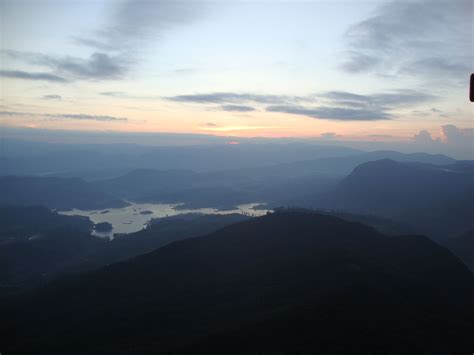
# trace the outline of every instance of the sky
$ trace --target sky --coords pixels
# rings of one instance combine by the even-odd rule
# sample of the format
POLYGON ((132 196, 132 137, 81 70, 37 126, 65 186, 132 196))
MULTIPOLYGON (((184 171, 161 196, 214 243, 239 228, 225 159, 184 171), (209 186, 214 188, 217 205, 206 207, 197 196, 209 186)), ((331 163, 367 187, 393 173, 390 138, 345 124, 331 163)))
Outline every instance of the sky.
POLYGON ((20 128, 36 130, 146 132, 197 134, 235 137, 300 138, 342 142, 377 142, 395 145, 411 144, 426 151, 450 152, 458 157, 473 158, 473 104, 468 101, 468 80, 473 68, 473 4, 472 0, 282 1, 247 1, 225 0, 210 1, 116 0, 75 1, 67 0, 0 0, 0 124, 4 132, 20 128))

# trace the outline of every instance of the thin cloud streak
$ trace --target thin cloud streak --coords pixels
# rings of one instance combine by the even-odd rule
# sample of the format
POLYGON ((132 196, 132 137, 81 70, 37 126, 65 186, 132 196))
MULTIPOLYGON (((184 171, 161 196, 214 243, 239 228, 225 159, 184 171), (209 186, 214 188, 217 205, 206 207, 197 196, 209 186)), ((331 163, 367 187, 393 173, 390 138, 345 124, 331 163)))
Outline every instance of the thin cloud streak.
POLYGON ((232 112, 251 112, 256 110, 256 109, 250 106, 240 105, 223 105, 219 108, 225 111, 232 112))
POLYGON ((62 100, 62 96, 55 94, 49 94, 47 95, 43 95, 41 98, 44 100, 55 100, 60 101, 62 100))
POLYGON ((360 109, 354 109, 334 107, 326 107, 322 106, 318 107, 290 106, 280 105, 282 106, 270 106, 266 108, 267 112, 285 113, 289 114, 306 116, 317 119, 322 119, 342 121, 363 121, 386 120, 391 120, 394 116, 386 112, 380 111, 360 109))
POLYGON ((38 80, 46 80, 60 82, 65 82, 77 80, 110 80, 123 78, 132 63, 129 59, 118 55, 112 56, 105 53, 96 52, 91 54, 89 58, 85 59, 71 56, 53 56, 35 52, 27 52, 8 50, 2 50, 1 54, 10 58, 32 65, 47 68, 53 71, 52 73, 31 73, 20 71, 11 71, 5 70, 1 71, 2 76, 8 76, 21 79, 38 80))
POLYGON ((180 95, 164 98, 167 100, 186 103, 211 104, 236 104, 252 102, 263 104, 283 104, 304 101, 314 101, 313 97, 305 96, 270 95, 246 93, 218 92, 213 93, 180 95))
POLYGON ((106 115, 100 115, 78 114, 62 114, 40 113, 19 112, 7 111, 0 111, 0 116, 22 116, 43 117, 57 119, 82 120, 90 120, 106 122, 124 122, 128 121, 128 118, 122 117, 117 117, 106 115))
POLYGON ((58 75, 50 73, 38 72, 30 72, 18 70, 0 70, 0 77, 15 79, 29 80, 40 81, 45 81, 59 83, 67 83, 68 80, 58 75))

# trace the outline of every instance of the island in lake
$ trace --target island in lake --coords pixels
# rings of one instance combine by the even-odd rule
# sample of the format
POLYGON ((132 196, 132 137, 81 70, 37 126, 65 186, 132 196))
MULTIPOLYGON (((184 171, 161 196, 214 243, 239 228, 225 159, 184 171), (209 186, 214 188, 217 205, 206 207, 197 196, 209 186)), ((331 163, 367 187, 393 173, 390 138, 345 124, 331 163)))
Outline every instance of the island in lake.
POLYGON ((146 211, 141 211, 140 214, 143 215, 149 215, 154 213, 155 212, 148 210, 144 210, 146 211))

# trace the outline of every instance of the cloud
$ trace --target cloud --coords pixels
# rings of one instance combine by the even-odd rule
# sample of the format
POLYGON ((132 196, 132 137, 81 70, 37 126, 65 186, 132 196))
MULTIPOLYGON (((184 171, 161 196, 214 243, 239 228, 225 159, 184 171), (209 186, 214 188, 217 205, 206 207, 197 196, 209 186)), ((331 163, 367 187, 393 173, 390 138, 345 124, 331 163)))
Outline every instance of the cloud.
POLYGON ((50 73, 36 72, 29 72, 17 70, 0 70, 0 77, 28 80, 43 81, 55 82, 60 83, 64 83, 68 82, 68 80, 58 75, 50 73))
POLYGON ((105 115, 99 115, 77 114, 62 114, 40 113, 17 112, 7 111, 0 111, 0 116, 24 116, 43 117, 55 119, 83 120, 105 121, 110 122, 128 121, 128 119, 123 117, 117 117, 105 115))
MULTIPOLYGON (((470 70, 470 66, 464 63, 459 63, 452 59, 436 58, 426 58, 408 63, 404 67, 400 68, 400 74, 403 74, 411 76, 423 76, 427 77, 431 76, 445 78, 454 78, 459 77, 461 80, 469 74, 470 70)), ((466 56, 464 60, 469 60, 466 56)))
POLYGON ((52 69, 53 73, 31 73, 19 71, 3 70, 1 76, 20 79, 41 80, 56 82, 63 82, 81 80, 113 80, 122 79, 136 62, 140 49, 151 41, 160 37, 167 31, 193 22, 199 19, 208 7, 207 2, 158 0, 125 0, 121 1, 109 1, 106 20, 104 26, 88 33, 73 36, 72 40, 75 44, 88 47, 94 51, 89 57, 61 56, 9 50, 2 50, 1 52, 29 64, 52 69))
POLYGON ((238 105, 223 105, 219 107, 224 111, 235 112, 250 112, 255 111, 255 108, 251 107, 252 106, 238 105))
POLYGON ((157 0, 152 1, 146 0, 126 0, 119 2, 114 2, 109 10, 109 20, 104 27, 85 37, 80 36, 73 39, 78 43, 84 45, 103 51, 122 51, 125 49, 136 48, 139 44, 148 42, 151 38, 158 38, 163 35, 166 31, 192 23, 202 17, 208 6, 205 2, 157 0))
POLYGON ((126 99, 147 100, 157 100, 161 98, 158 96, 148 95, 138 95, 130 94, 126 92, 118 91, 105 91, 107 92, 102 92, 98 93, 102 96, 105 96, 111 98, 126 99))
POLYGON ((117 97, 121 98, 129 96, 126 93, 118 91, 110 91, 108 92, 101 92, 100 95, 105 96, 113 97, 117 97))
POLYGON ((68 56, 60 58, 46 57, 44 64, 53 68, 59 72, 78 78, 94 79, 98 80, 103 79, 118 79, 122 77, 128 69, 130 62, 125 58, 118 56, 111 56, 105 53, 94 52, 88 59, 77 58, 68 56))
POLYGON ((48 95, 43 95, 41 98, 44 100, 60 100, 58 101, 62 100, 62 96, 55 94, 50 94, 48 95))
POLYGON ((419 92, 414 90, 404 89, 406 90, 398 90, 393 92, 373 94, 371 95, 363 95, 341 91, 333 91, 324 93, 320 96, 330 99, 334 103, 341 104, 345 106, 365 107, 394 108, 406 107, 418 104, 436 100, 436 96, 419 92))
POLYGON ((423 145, 430 144, 434 144, 432 143, 440 141, 438 140, 434 140, 431 135, 427 130, 422 130, 415 134, 413 138, 414 142, 423 145))
POLYGON ((467 128, 461 129, 451 124, 441 126, 441 129, 446 143, 451 144, 470 144, 473 151, 474 149, 474 128, 467 128))
POLYGON ((314 100, 310 97, 278 95, 266 95, 246 93, 218 92, 214 93, 181 95, 164 98, 171 101, 187 103, 212 104, 237 104, 251 102, 263 104, 280 104, 291 103, 299 101, 307 101, 314 100))
POLYGON ((429 151, 433 151, 433 150, 464 159, 474 159, 474 148, 473 144, 474 140, 474 128, 460 128, 451 124, 441 126, 442 137, 438 138, 433 138, 431 134, 426 130, 422 130, 413 136, 413 140, 414 142, 420 150, 429 151))
POLYGON ((128 119, 123 117, 117 117, 105 115, 99 115, 77 114, 42 114, 42 116, 54 118, 72 119, 75 120, 85 120, 106 121, 108 122, 113 121, 128 121, 128 119))
POLYGON ((114 50, 114 47, 102 41, 91 38, 87 38, 78 36, 75 36, 71 38, 76 44, 94 48, 97 50, 105 52, 112 51, 114 50))
POLYGON ((272 95, 245 93, 222 92, 172 96, 164 99, 184 103, 211 104, 221 104, 215 109, 221 109, 226 111, 245 112, 255 111, 257 108, 245 104, 250 103, 264 105, 267 112, 276 112, 300 115, 323 119, 353 121, 380 120, 392 119, 396 116, 388 111, 413 106, 431 101, 437 100, 436 96, 412 90, 405 89, 366 95, 342 91, 333 91, 303 96, 277 95, 272 95), (317 106, 313 106, 316 102, 321 104, 317 106), (307 106, 309 102, 311 106, 307 106))
POLYGON ((320 136, 322 139, 334 139, 339 136, 336 133, 332 132, 324 132, 326 133, 321 133, 320 136))
POLYGON ((307 116, 312 118, 321 119, 345 121, 362 121, 385 120, 392 119, 393 115, 383 111, 360 109, 355 109, 335 107, 325 107, 323 106, 315 107, 295 106, 287 105, 281 105, 277 106, 270 106, 266 108, 267 112, 276 112, 307 116))
POLYGON ((471 31, 472 15, 472 2, 468 0, 435 1, 429 0, 409 0, 407 1, 391 1, 380 6, 372 16, 350 27, 346 34, 348 60, 342 66, 344 70, 354 73, 373 71, 378 71, 395 75, 404 75, 421 77, 426 80, 448 80, 454 84, 464 81, 470 70, 470 64, 472 60, 472 35, 471 31))
POLYGON ((25 114, 25 113, 20 112, 4 111, 0 111, 0 116, 21 116, 25 114))
POLYGON ((118 55, 111 55, 98 52, 92 53, 88 59, 70 56, 53 56, 35 52, 27 52, 8 50, 2 50, 1 54, 9 57, 17 61, 21 61, 36 66, 48 68, 54 72, 50 73, 30 73, 19 71, 1 71, 2 76, 10 76, 22 79, 39 80, 46 80, 60 82, 66 82, 80 79, 97 80, 106 80, 122 78, 129 68, 132 63, 132 61, 124 56, 118 55))
POLYGON ((184 95, 180 95, 164 98, 176 102, 206 104, 242 104, 246 103, 269 104, 287 104, 310 103, 315 103, 323 99, 335 105, 358 107, 398 107, 409 106, 430 101, 437 100, 436 96, 406 89, 407 90, 398 90, 391 92, 368 95, 364 95, 342 91, 333 91, 303 96, 277 95, 242 93, 222 92, 184 95))
POLYGON ((449 117, 449 114, 441 110, 434 108, 430 108, 432 109, 424 110, 413 110, 412 113, 414 115, 422 117, 426 117, 435 115, 441 117, 445 117, 445 118, 449 117))

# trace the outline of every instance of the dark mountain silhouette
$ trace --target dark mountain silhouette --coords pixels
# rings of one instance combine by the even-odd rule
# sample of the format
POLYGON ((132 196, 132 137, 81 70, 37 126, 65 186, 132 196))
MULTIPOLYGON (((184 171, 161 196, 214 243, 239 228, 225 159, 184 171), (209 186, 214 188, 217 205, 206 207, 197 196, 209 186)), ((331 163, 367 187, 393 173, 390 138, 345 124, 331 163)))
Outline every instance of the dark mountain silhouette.
MULTIPOLYGON (((327 210, 315 209, 311 211, 314 211, 316 213, 340 218, 346 221, 353 222, 361 223, 368 226, 372 227, 383 234, 390 236, 405 235, 415 234, 413 228, 400 222, 391 219, 378 216, 371 214, 364 214, 366 215, 359 214, 349 213, 345 211, 331 210, 327 210)), ((282 208, 280 206, 274 210, 279 210, 282 208)), ((291 208, 294 210, 297 208, 291 208)), ((308 210, 303 208, 302 210, 308 210)))
POLYGON ((62 228, 67 228, 79 230, 90 233, 94 224, 87 217, 75 216, 67 216, 58 214, 43 206, 0 206, 0 243, 7 243, 15 241, 31 239, 33 236, 43 234, 55 229, 62 228))
POLYGON ((110 207, 122 207, 128 204, 104 192, 81 179, 75 178, 31 177, 7 176, 5 177, 0 177, 0 205, 43 205, 53 209, 65 210, 74 208, 83 209, 100 209, 110 207))
POLYGON ((444 244, 456 255, 474 272, 474 230, 470 230, 457 237, 449 238, 444 244))
POLYGON ((254 168, 245 169, 241 169, 241 173, 250 176, 256 176, 269 177, 273 176, 286 177, 293 177, 308 176, 316 174, 324 174, 332 176, 345 176, 351 173, 354 168, 361 164, 371 161, 385 159, 389 159, 400 162, 416 162, 437 165, 445 165, 454 164, 456 160, 441 154, 437 154, 417 153, 407 154, 394 151, 375 151, 371 152, 362 152, 345 156, 325 157, 307 160, 303 160, 281 164, 268 165, 254 168))
POLYGON ((341 181, 337 188, 327 196, 322 204, 336 208, 364 214, 369 213, 396 219, 416 226, 419 230, 434 236, 442 236, 458 234, 474 226, 474 163, 465 161, 443 166, 439 166, 417 163, 402 163, 386 159, 362 164, 353 170, 351 174, 341 181))
POLYGON ((45 207, 38 206, 30 207, 9 206, 0 208, 0 295, 39 285, 51 279, 56 275, 72 266, 86 261, 89 254, 103 246, 104 241, 90 236, 93 224, 88 218, 77 216, 64 216, 51 211, 45 207))
POLYGON ((206 236, 172 243, 146 255, 87 274, 62 280, 33 293, 2 302, 0 331, 4 353, 133 354, 139 353, 266 354, 282 353, 357 354, 469 354, 473 352, 472 331, 474 323, 472 314, 473 276, 462 263, 446 249, 421 236, 387 237, 366 226, 312 213, 285 211, 231 225, 206 236))
POLYGON ((158 219, 143 231, 117 237, 112 241, 91 236, 93 224, 87 217, 60 215, 44 207, 31 207, 9 206, 0 208, 0 295, 14 293, 46 283, 62 274, 89 270, 149 252, 168 243, 209 233, 230 224, 250 218, 240 215, 187 215, 158 219))
POLYGON ((208 215, 189 214, 163 218, 155 220, 144 230, 134 233, 121 235, 117 236, 93 254, 89 256, 88 261, 78 265, 78 270, 85 270, 94 269, 109 264, 121 261, 150 252, 156 249, 172 242, 208 234, 228 225, 249 219, 250 218, 239 214, 215 215, 208 215))

